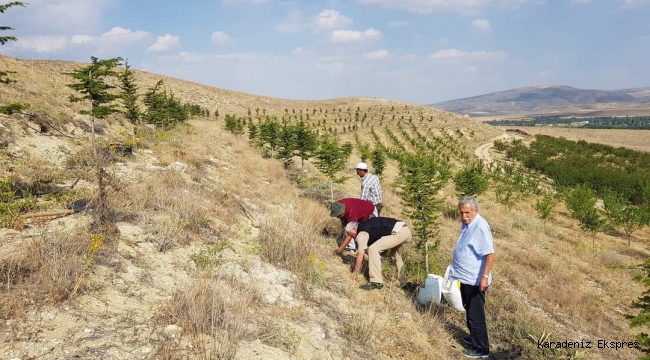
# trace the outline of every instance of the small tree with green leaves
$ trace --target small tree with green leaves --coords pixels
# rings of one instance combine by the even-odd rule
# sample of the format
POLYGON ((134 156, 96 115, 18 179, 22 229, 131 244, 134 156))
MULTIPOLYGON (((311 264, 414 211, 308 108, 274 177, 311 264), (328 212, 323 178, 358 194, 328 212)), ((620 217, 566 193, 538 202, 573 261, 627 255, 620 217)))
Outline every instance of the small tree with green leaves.
POLYGON ((249 139, 251 142, 255 142, 258 136, 258 128, 254 123, 250 122, 248 125, 248 133, 249 139))
POLYGON ((454 176, 454 180, 457 196, 467 195, 479 195, 485 192, 488 187, 488 178, 484 172, 484 164, 480 159, 469 163, 460 171, 454 176))
POLYGON ((298 155, 301 159, 301 167, 304 166, 304 161, 310 158, 315 150, 318 148, 318 135, 314 131, 310 130, 306 124, 301 121, 296 125, 294 129, 295 135, 295 149, 298 155))
POLYGON ((74 103, 84 101, 90 101, 90 110, 84 109, 80 111, 80 114, 87 115, 91 115, 91 125, 93 152, 97 155, 95 136, 95 118, 103 118, 118 111, 117 106, 114 102, 119 96, 111 90, 116 87, 107 81, 117 75, 115 68, 120 65, 122 58, 118 57, 109 59, 101 59, 91 56, 91 64, 68 74, 76 81, 66 86, 78 92, 81 96, 70 95, 69 100, 74 103))
MULTIPOLYGON (((230 115, 228 113, 225 117, 225 130, 226 130, 237 135, 238 135, 242 134, 244 130, 243 125, 241 119, 236 118, 234 115, 230 115)), ((250 138, 250 133, 249 136, 250 138)))
POLYGON ((402 203, 404 207, 403 214, 412 220, 413 232, 416 248, 425 256, 425 263, 427 274, 429 269, 430 240, 434 240, 431 253, 435 253, 439 246, 440 240, 437 236, 435 225, 441 209, 442 200, 436 199, 438 193, 450 179, 451 175, 448 164, 439 162, 433 157, 423 152, 419 152, 415 154, 402 154, 399 166, 400 175, 397 184, 402 190, 402 203))
POLYGON ((294 152, 295 148, 295 134, 294 127, 289 124, 285 122, 282 126, 280 130, 278 146, 279 150, 277 156, 282 162, 285 169, 289 168, 293 161, 294 152))
POLYGON ((360 141, 358 134, 355 133, 355 140, 357 148, 360 158, 362 162, 366 162, 370 159, 371 155, 371 151, 370 144, 364 143, 360 141))
POLYGON ((339 183, 344 181, 347 177, 337 177, 337 174, 344 169, 351 152, 346 144, 342 145, 333 137, 329 136, 325 136, 321 141, 318 148, 314 154, 316 159, 315 164, 318 169, 330 179, 330 183, 331 201, 334 202, 333 189, 333 183, 339 183))
POLYGON ((646 225, 646 218, 643 207, 631 204, 630 201, 613 191, 607 191, 603 197, 604 209, 604 213, 609 226, 613 228, 621 228, 625 234, 629 247, 631 244, 631 237, 634 231, 640 229, 646 225))
POLYGON ((527 195, 535 194, 539 193, 539 182, 525 173, 523 169, 513 164, 509 164, 497 162, 493 162, 491 166, 490 173, 498 202, 510 208, 518 201, 527 195))
POLYGON ((537 212, 539 217, 543 220, 547 220, 551 215, 556 203, 555 199, 552 193, 547 191, 542 198, 536 200, 535 208, 537 212))
POLYGON ((580 222, 580 226, 582 230, 591 233, 592 237, 592 245, 594 245, 595 239, 595 233, 603 227, 604 222, 601 218, 598 209, 595 208, 597 200, 594 191, 590 188, 584 185, 580 185, 569 192, 565 200, 567 207, 572 212, 572 217, 576 219, 580 222))
POLYGON ((138 93, 138 87, 135 80, 135 72, 130 67, 128 61, 124 63, 125 68, 119 75, 120 84, 119 87, 121 89, 120 98, 123 107, 122 112, 124 116, 128 119, 132 127, 132 136, 135 141, 135 127, 139 122, 141 115, 141 111, 137 102, 139 96, 138 93))
POLYGON ((259 139, 260 146, 264 147, 264 146, 268 144, 271 154, 269 155, 273 158, 275 155, 275 151, 278 145, 280 137, 280 133, 281 129, 280 125, 275 119, 271 119, 267 118, 260 126, 259 139))
POLYGON ((376 175, 381 178, 386 166, 386 156, 381 148, 377 147, 372 151, 371 156, 371 163, 373 168, 376 175))
MULTIPOLYGON (((16 81, 8 77, 10 74, 15 73, 10 71, 0 71, 0 83, 8 84, 16 81)), ((5 4, 0 4, 0 13, 4 13, 8 9, 15 6, 24 6, 26 5, 22 2, 15 1, 17 2, 12 2, 5 4)), ((17 41, 17 38, 13 36, 0 36, 0 45, 4 45, 10 41, 17 41)), ((14 30, 13 28, 6 26, 0 26, 0 31, 14 30)))
MULTIPOLYGON (((650 257, 641 265, 642 275, 636 278, 636 280, 642 283, 646 286, 646 290, 632 305, 632 307, 640 311, 635 315, 628 315, 627 317, 632 327, 645 326, 650 325, 650 290, 647 289, 650 287, 650 257)), ((638 359, 650 360, 650 336, 646 333, 642 332, 636 335, 636 341, 640 344, 640 349, 645 355, 638 359)))
MULTIPOLYGON (((6 105, 0 106, 0 113, 9 115, 23 111, 29 108, 29 104, 23 103, 11 103, 6 105)), ((8 75, 16 73, 13 71, 0 71, 0 83, 9 84, 16 81, 12 79, 8 75)), ((18 1, 0 5, 0 13, 4 13, 8 9, 14 6, 25 6, 24 2, 16 2, 18 1)), ((17 41, 17 38, 13 36, 0 36, 0 45, 3 45, 10 41, 17 41)), ((0 31, 13 30, 11 27, 5 26, 0 26, 0 31)))

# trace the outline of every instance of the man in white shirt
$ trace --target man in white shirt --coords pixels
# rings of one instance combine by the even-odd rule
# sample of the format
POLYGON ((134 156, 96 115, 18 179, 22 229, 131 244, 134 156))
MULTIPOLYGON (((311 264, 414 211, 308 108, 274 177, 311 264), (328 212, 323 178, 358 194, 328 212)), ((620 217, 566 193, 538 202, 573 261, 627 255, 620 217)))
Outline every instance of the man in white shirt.
POLYGON ((494 260, 494 250, 492 233, 487 221, 479 214, 477 198, 471 196, 462 196, 459 201, 458 206, 462 221, 461 232, 455 247, 449 277, 453 280, 460 280, 460 288, 463 305, 466 311, 466 321, 471 336, 460 339, 470 347, 464 351, 463 355, 470 358, 489 358, 489 343, 485 315, 485 300, 486 292, 492 281, 491 271, 494 260))
POLYGON ((361 162, 356 165, 355 169, 357 174, 361 179, 361 194, 360 198, 371 202, 375 205, 379 217, 383 206, 383 201, 382 190, 378 176, 375 175, 368 172, 368 168, 367 163, 361 162))

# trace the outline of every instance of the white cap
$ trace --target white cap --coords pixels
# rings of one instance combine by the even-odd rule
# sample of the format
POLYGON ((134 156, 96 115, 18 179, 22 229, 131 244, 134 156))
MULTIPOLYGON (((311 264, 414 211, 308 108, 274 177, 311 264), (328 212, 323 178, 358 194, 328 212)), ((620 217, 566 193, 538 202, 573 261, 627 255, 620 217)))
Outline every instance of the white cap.
POLYGON ((361 162, 356 165, 355 169, 368 170, 368 167, 366 163, 362 162, 361 162))

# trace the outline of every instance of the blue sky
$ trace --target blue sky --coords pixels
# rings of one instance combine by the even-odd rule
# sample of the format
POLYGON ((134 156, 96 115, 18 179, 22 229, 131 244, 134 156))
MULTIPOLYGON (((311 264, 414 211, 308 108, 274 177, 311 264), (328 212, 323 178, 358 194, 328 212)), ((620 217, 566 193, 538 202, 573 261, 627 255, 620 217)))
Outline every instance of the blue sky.
POLYGON ((21 58, 89 61, 90 56, 128 58, 133 68, 158 73, 227 89, 268 96, 296 99, 322 99, 349 96, 379 97, 425 104, 524 86, 556 84, 595 89, 614 89, 650 86, 650 0, 332 0, 328 1, 250 0, 29 0, 25 8, 15 7, 0 15, 0 24, 15 28, 1 34, 17 36, 19 40, 0 47, 0 53, 21 58))

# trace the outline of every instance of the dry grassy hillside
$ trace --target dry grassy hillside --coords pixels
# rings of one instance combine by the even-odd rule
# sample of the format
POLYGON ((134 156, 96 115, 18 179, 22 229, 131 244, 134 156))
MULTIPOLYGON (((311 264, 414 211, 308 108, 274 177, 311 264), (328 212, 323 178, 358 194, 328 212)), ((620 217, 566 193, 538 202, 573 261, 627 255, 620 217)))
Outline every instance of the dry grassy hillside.
MULTIPOLYGON (((464 315, 444 306, 418 307, 412 293, 399 287, 392 264, 385 264, 386 288, 370 292, 360 289, 365 279, 349 277, 349 259, 332 255, 339 224, 328 216, 324 200, 330 196, 327 182, 310 163, 285 170, 279 161, 262 157, 245 138, 224 131, 222 119, 196 119, 169 132, 141 133, 144 147, 127 157, 113 157, 107 169, 108 217, 115 226, 100 234, 92 232, 93 211, 56 218, 37 218, 14 224, 15 229, 0 229, 0 354, 7 358, 167 359, 458 359, 462 348, 459 338, 465 334, 464 315)), ((619 234, 598 234, 593 242, 559 204, 550 220, 538 220, 532 196, 508 208, 498 203, 492 190, 481 197, 481 214, 490 222, 495 238, 494 282, 486 300, 493 359, 587 358, 592 359, 631 359, 641 354, 633 349, 597 349, 597 341, 632 341, 638 329, 630 329, 623 315, 644 288, 631 280, 638 272, 635 267, 649 256, 647 229, 636 233, 629 248, 619 234), (592 341, 594 346, 584 352, 539 349, 533 338, 550 332, 550 341, 592 341)), ((14 179, 44 193, 30 202, 28 211, 62 210, 70 200, 97 196, 85 118, 75 114, 80 105, 68 104, 65 72, 83 64, 48 61, 29 61, 0 57, 0 69, 16 70, 18 83, 0 87, 0 103, 14 101, 31 103, 30 112, 50 120, 59 131, 39 132, 39 119, 22 115, 0 116, 0 179, 14 179)), ((319 109, 310 122, 326 120, 343 140, 372 143, 371 125, 386 146, 394 136, 412 148, 406 139, 422 135, 445 142, 441 149, 456 167, 479 146, 502 134, 500 130, 434 109, 380 99, 352 98, 317 101, 298 101, 268 98, 228 91, 138 71, 141 89, 151 86, 161 78, 177 97, 226 114, 247 116, 248 110, 295 117, 319 109), (367 122, 335 122, 331 111, 353 118, 357 107, 368 116, 367 122), (342 129, 359 124, 357 132, 342 129)), ((451 184, 439 194, 447 210, 439 220, 439 264, 447 265, 459 231, 459 220, 452 210, 457 199, 451 184)), ((401 217, 400 193, 394 183, 399 171, 391 160, 383 180, 387 216, 401 217)), ((130 136, 124 120, 116 116, 101 122, 100 146, 130 136)), ((334 188, 338 197, 357 195, 360 184, 352 169, 359 158, 356 150, 348 162, 349 179, 334 188)), ((499 157, 485 146, 481 153, 499 157)))

